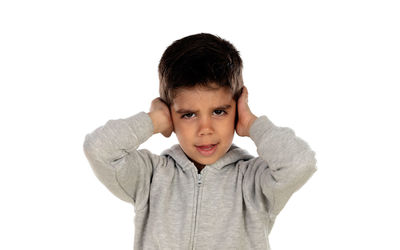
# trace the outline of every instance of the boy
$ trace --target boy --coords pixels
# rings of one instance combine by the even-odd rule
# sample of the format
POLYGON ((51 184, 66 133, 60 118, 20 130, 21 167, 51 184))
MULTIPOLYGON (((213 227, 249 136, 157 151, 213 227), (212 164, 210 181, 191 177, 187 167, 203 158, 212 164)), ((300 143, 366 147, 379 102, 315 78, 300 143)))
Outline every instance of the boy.
POLYGON ((97 177, 117 197, 134 205, 135 213, 135 249, 252 249, 269 249, 268 236, 276 217, 293 193, 301 187, 316 170, 315 152, 289 128, 275 126, 266 116, 255 117, 247 103, 248 93, 242 79, 242 62, 238 51, 227 41, 213 35, 201 33, 189 36, 176 41, 166 49, 159 63, 160 97, 153 100, 149 113, 142 112, 125 119, 111 120, 85 137, 84 151, 97 177), (136 149, 153 134, 161 133, 168 138, 173 131, 180 143, 165 151, 160 155, 156 155, 145 149, 136 149), (232 143, 235 131, 240 136, 248 136, 254 141, 259 157, 254 157, 232 143))

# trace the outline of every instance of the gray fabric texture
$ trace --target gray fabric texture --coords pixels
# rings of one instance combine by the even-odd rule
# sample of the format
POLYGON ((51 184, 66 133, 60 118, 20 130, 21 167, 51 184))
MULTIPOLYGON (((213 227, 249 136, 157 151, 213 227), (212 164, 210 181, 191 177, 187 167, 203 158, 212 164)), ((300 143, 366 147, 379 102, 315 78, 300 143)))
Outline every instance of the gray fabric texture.
POLYGON ((315 155, 306 142, 296 136, 291 128, 275 126, 266 116, 259 116, 250 129, 250 136, 257 148, 258 157, 253 157, 244 150, 233 144, 227 153, 216 162, 203 168, 200 174, 195 166, 186 156, 179 145, 175 145, 158 156, 145 149, 138 150, 139 146, 153 135, 153 125, 148 113, 142 112, 125 119, 110 120, 104 125, 86 135, 83 147, 86 156, 96 176, 111 192, 122 200, 132 203, 135 211, 135 225, 134 250, 147 249, 177 250, 182 249, 213 250, 229 249, 260 250, 270 249, 268 237, 276 217, 283 208, 292 194, 305 184, 317 169, 315 155))

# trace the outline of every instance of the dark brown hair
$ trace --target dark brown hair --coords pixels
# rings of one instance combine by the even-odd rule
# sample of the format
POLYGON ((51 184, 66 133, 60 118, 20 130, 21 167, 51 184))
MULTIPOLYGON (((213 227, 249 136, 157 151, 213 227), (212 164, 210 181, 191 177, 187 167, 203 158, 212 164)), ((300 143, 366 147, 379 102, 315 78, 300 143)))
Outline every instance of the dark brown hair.
POLYGON ((159 88, 161 99, 170 105, 175 95, 175 91, 180 88, 188 88, 198 86, 210 87, 213 82, 221 87, 228 87, 232 92, 233 98, 237 101, 243 87, 242 68, 242 62, 239 53, 231 43, 217 36, 206 33, 198 33, 200 34, 191 35, 175 41, 166 49, 161 58, 158 69, 160 83, 159 88))

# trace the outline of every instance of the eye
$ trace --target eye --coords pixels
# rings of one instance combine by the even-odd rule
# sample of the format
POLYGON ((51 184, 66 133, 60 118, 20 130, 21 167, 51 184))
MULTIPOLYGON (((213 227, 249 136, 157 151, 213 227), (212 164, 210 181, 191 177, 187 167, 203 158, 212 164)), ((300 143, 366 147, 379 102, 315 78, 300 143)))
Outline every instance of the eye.
POLYGON ((183 114, 181 117, 181 118, 186 119, 194 118, 195 117, 195 113, 185 113, 187 114, 183 114))
POLYGON ((227 112, 223 110, 214 110, 213 114, 218 115, 216 116, 221 116, 227 114, 227 112))

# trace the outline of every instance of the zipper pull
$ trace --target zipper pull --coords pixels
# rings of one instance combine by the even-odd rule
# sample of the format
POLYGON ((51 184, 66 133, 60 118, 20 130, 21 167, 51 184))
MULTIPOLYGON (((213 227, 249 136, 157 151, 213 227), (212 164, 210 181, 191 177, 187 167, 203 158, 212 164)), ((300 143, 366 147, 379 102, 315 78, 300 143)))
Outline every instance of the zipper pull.
POLYGON ((201 174, 198 174, 198 185, 201 185, 202 181, 201 180, 201 174))

